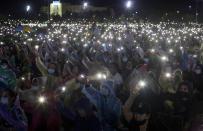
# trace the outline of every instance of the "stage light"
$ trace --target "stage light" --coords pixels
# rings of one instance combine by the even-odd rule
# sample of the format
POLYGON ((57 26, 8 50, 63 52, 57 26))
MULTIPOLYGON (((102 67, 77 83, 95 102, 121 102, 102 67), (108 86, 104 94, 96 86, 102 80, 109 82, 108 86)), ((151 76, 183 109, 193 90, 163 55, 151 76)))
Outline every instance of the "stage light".
POLYGON ((26 6, 26 11, 29 12, 31 10, 31 6, 29 5, 26 6))
POLYGON ((132 6, 132 0, 131 2, 130 0, 126 2, 126 8, 131 8, 132 6))
POLYGON ((88 7, 88 3, 86 2, 83 3, 83 8, 86 9, 88 7))

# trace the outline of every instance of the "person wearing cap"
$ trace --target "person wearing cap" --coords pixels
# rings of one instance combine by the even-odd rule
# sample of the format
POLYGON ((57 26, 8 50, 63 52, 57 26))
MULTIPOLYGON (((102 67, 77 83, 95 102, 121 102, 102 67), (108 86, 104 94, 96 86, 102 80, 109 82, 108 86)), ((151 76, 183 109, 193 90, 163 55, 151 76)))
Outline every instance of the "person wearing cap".
POLYGON ((133 91, 131 91, 130 97, 129 97, 124 106, 124 117, 127 122, 127 126, 129 130, 130 131, 147 131, 149 130, 149 126, 150 114, 150 108, 149 104, 144 103, 140 102, 137 106, 134 106, 134 101, 140 92, 140 88, 137 84, 136 88, 133 89, 133 91))

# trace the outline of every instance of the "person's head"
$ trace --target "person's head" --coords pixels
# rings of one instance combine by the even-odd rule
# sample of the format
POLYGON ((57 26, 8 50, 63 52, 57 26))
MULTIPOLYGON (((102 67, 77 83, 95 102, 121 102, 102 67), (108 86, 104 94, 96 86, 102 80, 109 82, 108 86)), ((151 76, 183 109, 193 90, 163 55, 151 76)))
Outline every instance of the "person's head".
POLYGON ((179 85, 178 92, 185 93, 189 93, 189 84, 186 82, 181 82, 179 85))
POLYGON ((35 78, 34 78, 32 80, 32 86, 34 87, 39 86, 39 82, 40 84, 39 79, 35 78))
POLYGON ((53 63, 52 63, 48 65, 48 73, 53 75, 56 74, 57 68, 56 70, 56 65, 53 63))
POLYGON ((6 69, 8 68, 8 64, 7 60, 3 59, 1 62, 1 68, 6 69))
POLYGON ((200 75, 202 73, 201 66, 197 65, 195 69, 195 74, 200 75))
POLYGON ((100 92, 103 96, 108 97, 110 95, 115 95, 114 92, 113 86, 113 82, 112 81, 109 81, 102 83, 100 87, 100 92))
POLYGON ((151 114, 151 110, 150 105, 146 103, 140 102, 138 105, 134 103, 133 108, 132 106, 132 111, 134 115, 134 117, 133 115, 135 121, 141 124, 141 125, 145 123, 145 121, 149 119, 151 115, 149 114, 151 114))
POLYGON ((108 88, 109 87, 103 86, 101 86, 100 89, 100 93, 105 96, 109 96, 110 92, 108 88))
POLYGON ((16 97, 17 96, 15 92, 9 89, 7 89, 3 91, 1 99, 1 103, 5 105, 12 106, 15 101, 16 97))

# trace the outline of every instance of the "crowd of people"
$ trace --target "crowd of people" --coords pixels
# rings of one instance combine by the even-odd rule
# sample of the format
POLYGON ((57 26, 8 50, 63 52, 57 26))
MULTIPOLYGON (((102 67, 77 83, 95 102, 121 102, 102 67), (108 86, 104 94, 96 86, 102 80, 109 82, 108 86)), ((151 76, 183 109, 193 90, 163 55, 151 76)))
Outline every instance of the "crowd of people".
POLYGON ((98 131, 203 131, 203 40, 203 29, 201 24, 166 22, 155 23, 131 21, 121 17, 119 20, 106 22, 81 20, 82 21, 64 21, 56 22, 50 21, 46 22, 13 20, 1 21, 0 28, 0 131, 98 131))

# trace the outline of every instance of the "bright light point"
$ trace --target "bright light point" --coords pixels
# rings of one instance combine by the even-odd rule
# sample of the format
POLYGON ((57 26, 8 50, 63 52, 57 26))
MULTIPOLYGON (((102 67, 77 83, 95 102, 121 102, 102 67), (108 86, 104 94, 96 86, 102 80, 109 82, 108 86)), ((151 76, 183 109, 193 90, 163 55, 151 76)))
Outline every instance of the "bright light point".
POLYGON ((138 85, 141 87, 147 86, 146 85, 145 81, 141 81, 143 80, 139 81, 138 85))
POLYGON ((82 45, 85 47, 86 47, 89 45, 87 44, 82 45))
POLYGON ((104 79, 106 79, 107 78, 105 74, 103 74, 102 77, 104 79))
POLYGON ((45 97, 44 96, 40 96, 39 99, 38 99, 40 103, 44 103, 45 101, 45 97))
POLYGON ((66 87, 64 87, 66 86, 62 87, 62 91, 65 92, 66 91, 66 87))
POLYGON ((172 53, 173 53, 173 49, 170 49, 169 52, 172 53))
POLYGON ((24 81, 26 79, 23 77, 20 79, 24 81))
POLYGON ((161 57, 162 61, 167 61, 167 57, 165 56, 163 56, 161 57))
POLYGON ((86 9, 88 7, 88 3, 86 2, 83 3, 83 8, 86 9))
POLYGON ((154 53, 155 51, 155 49, 151 49, 151 52, 154 53))
POLYGON ((26 6, 26 11, 29 12, 31 10, 31 6, 29 5, 26 6))
POLYGON ((39 46, 37 45, 35 45, 35 49, 38 50, 39 48, 39 46))
POLYGON ((183 48, 181 45, 180 49, 182 50, 183 48))
POLYGON ((80 78, 84 79, 82 78, 85 78, 85 76, 86 75, 82 74, 81 73, 80 78))
POLYGON ((197 55, 193 55, 194 58, 197 58, 197 55))
POLYGON ((97 76, 98 79, 101 79, 102 78, 102 74, 100 73, 98 73, 97 76))
POLYGON ((61 51, 64 52, 65 50, 66 49, 62 48, 61 51))
POLYGON ((169 77, 170 79, 171 75, 170 73, 166 73, 165 75, 168 79, 169 77))
POLYGON ((132 4, 132 1, 127 1, 126 6, 127 8, 131 8, 132 4))
POLYGON ((65 44, 68 42, 66 41, 61 42, 64 44, 65 44))
POLYGON ((85 8, 88 4, 86 1, 84 4, 85 8))

